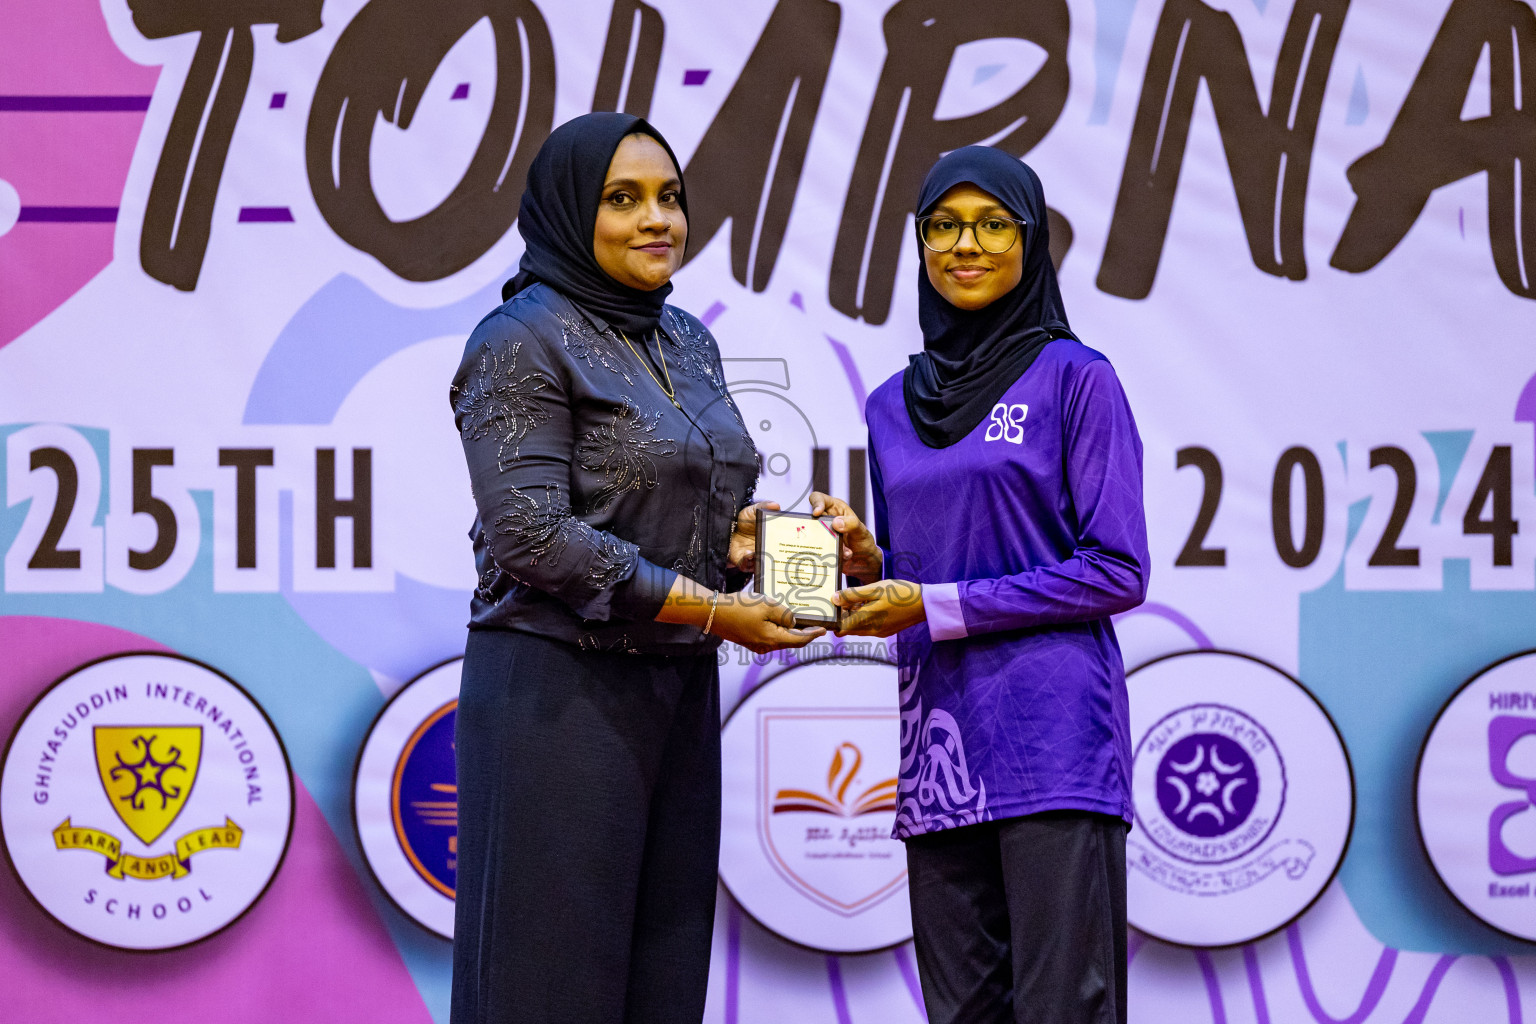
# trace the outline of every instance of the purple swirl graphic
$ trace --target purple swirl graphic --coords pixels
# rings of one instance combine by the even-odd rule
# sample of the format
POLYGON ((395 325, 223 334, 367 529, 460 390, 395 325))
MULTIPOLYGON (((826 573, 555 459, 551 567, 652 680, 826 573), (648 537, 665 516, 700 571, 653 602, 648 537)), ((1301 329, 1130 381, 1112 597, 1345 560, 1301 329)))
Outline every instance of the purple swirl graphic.
POLYGON ((842 976, 840 960, 836 955, 830 955, 825 958, 829 983, 837 1024, 852 1024, 847 995, 842 976))
POLYGON ((738 1024, 740 995, 739 986, 741 963, 741 930, 743 913, 733 900, 726 896, 726 911, 727 925, 725 997, 724 1018, 725 1024, 738 1024))
POLYGON ((1505 993, 1509 1024, 1523 1024, 1519 988, 1513 969, 1506 956, 1490 956, 1490 960, 1499 972, 1505 993))
MULTIPOLYGON (((1314 1024, 1365 1024, 1380 1006, 1397 965, 1399 950, 1390 947, 1383 949, 1356 1008, 1346 1016, 1336 1018, 1322 1007, 1311 978, 1299 928, 1294 924, 1286 929, 1286 940, 1300 996, 1314 1024)), ((1446 974, 1461 956, 1446 954, 1440 956, 1430 970, 1411 1008, 1400 1024, 1424 1024, 1446 974)), ((1257 1024, 1285 1024, 1271 1016, 1256 947, 1252 944, 1241 947, 1244 970, 1257 1024)), ((1215 962, 1209 950, 1191 950, 1203 981, 1213 1024, 1227 1024, 1228 1015, 1215 962)), ((1496 955, 1488 958, 1499 974, 1505 997, 1508 1024, 1523 1024, 1519 985, 1513 968, 1506 957, 1496 955)), ((1131 931, 1128 957, 1134 962, 1137 952, 1151 939, 1131 931)))
MULTIPOLYGON (((1358 1004, 1347 1016, 1335 1017, 1323 1009, 1312 980, 1299 927, 1293 924, 1285 930, 1286 941, 1299 994, 1314 1024, 1366 1024, 1381 1005, 1399 959, 1399 949, 1383 948, 1358 1004)), ((726 904, 726 962, 724 1024, 740 1024, 740 992, 742 911, 732 902, 726 904)), ((1242 962, 1256 1024, 1291 1024, 1272 1017, 1255 944, 1241 946, 1242 962)), ((1462 957, 1446 954, 1437 958, 1402 1024, 1423 1024, 1451 967, 1462 957)), ((1211 1024, 1228 1024, 1228 1014, 1215 961, 1210 950, 1190 950, 1207 995, 1211 1024)), ((1512 965, 1506 957, 1495 955, 1487 958, 1498 973, 1505 996, 1506 1020, 1500 1024, 1524 1024, 1519 985, 1512 965)), ((825 959, 834 1016, 838 1024, 851 1024, 853 1017, 839 958, 830 955, 825 959)), ((890 951, 921 1019, 926 1019, 919 980, 909 947, 902 946, 890 951)), ((1133 964, 1142 948, 1156 941, 1132 929, 1128 937, 1128 960, 1133 964)), ((1395 1018, 1377 1024, 1400 1024, 1395 1018)))
MULTIPOLYGON (((734 902, 727 897, 726 910, 726 954, 724 1024, 739 1024, 740 1017, 741 932, 744 913, 734 902)), ((838 1024, 852 1024, 852 1016, 839 958, 830 954, 825 960, 834 1011, 838 1024)), ((896 964, 920 1017, 926 1021, 926 1011, 916 967, 907 945, 901 945, 891 951, 896 964)))
MULTIPOLYGON (((1382 998, 1396 963, 1398 951, 1390 948, 1384 949, 1368 982, 1360 1003, 1354 1013, 1345 1018, 1333 1018, 1323 1010, 1316 996, 1310 977, 1298 927, 1293 925, 1286 929, 1287 941, 1303 1000, 1317 1024, 1360 1024, 1368 1018, 1382 998)), ((1249 963, 1248 973, 1257 1013, 1261 1022, 1267 1021, 1268 1015, 1256 959, 1250 947, 1245 947, 1245 962, 1249 963)), ((1438 987, 1438 979, 1432 973, 1431 982, 1434 987, 1438 987)))
POLYGON ((1219 978, 1209 953, 1204 950, 1196 950, 1195 955, 1204 983, 1212 1012, 1213 1024, 1227 1024, 1224 1002, 1221 993, 1219 978))
POLYGON ((1211 649, 1215 646, 1209 637, 1187 616, 1170 606, 1154 602, 1146 602, 1135 608, 1112 617, 1117 622, 1123 619, 1140 614, 1152 615, 1166 620, 1185 632, 1196 646, 1201 649, 1211 649))
POLYGON ((926 1010, 922 995, 920 981, 915 964, 906 946, 899 946, 892 952, 909 992, 922 1017, 926 1020, 926 1010))

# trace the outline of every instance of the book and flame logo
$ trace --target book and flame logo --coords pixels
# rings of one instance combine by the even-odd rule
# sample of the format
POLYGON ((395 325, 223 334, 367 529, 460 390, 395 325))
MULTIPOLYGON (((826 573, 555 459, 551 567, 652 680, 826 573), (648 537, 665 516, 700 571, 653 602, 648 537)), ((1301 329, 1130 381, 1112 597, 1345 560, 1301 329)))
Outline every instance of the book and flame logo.
POLYGON ((777 873, 807 900, 843 918, 858 916, 904 889, 906 874, 904 849, 890 836, 899 797, 893 713, 858 709, 771 709, 761 715, 759 834, 762 850, 777 873))
POLYGON ((777 790, 772 809, 773 814, 801 811, 851 818, 883 811, 895 812, 898 780, 894 777, 878 782, 861 792, 850 802, 847 795, 863 763, 863 754, 855 744, 845 741, 835 749, 827 774, 827 796, 800 789, 785 788, 777 790))

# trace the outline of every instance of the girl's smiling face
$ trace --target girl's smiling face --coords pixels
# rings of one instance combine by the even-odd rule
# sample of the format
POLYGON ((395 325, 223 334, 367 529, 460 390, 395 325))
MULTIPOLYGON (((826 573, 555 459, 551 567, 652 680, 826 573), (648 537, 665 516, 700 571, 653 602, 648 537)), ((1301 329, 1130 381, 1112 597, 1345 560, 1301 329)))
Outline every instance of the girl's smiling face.
POLYGON ((1023 262, 1022 225, 1019 236, 1005 252, 989 253, 978 244, 975 223, 994 217, 1015 221, 1020 218, 990 194, 970 183, 959 183, 945 192, 931 210, 929 216, 949 219, 958 224, 966 224, 954 246, 944 253, 923 248, 924 264, 930 283, 951 304, 961 309, 974 311, 986 307, 1018 286, 1022 278, 1023 262))

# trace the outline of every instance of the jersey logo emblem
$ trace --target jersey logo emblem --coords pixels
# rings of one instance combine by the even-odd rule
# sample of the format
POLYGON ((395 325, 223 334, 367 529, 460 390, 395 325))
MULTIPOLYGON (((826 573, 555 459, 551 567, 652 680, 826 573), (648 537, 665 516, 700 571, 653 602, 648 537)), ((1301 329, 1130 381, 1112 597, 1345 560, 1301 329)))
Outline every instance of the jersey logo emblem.
POLYGON ((1021 445, 1024 437, 1022 428, 1028 411, 1028 404, 1009 404, 998 403, 992 409, 984 440, 988 442, 1002 440, 1021 445))

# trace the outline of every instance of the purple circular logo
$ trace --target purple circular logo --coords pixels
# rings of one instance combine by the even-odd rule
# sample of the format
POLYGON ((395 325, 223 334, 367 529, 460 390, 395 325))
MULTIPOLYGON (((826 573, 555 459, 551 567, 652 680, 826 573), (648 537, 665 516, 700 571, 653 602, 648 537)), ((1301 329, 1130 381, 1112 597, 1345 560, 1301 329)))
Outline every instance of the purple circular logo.
POLYGON ((397 761, 391 794, 391 810, 395 832, 402 851, 424 881, 450 900, 455 896, 457 849, 457 794, 454 740, 457 700, 453 700, 434 711, 413 733, 397 761))
POLYGON ((1159 805, 1166 818, 1185 833, 1202 838, 1220 837, 1234 831, 1248 819, 1257 802, 1260 785, 1256 763, 1239 743, 1225 735, 1209 732, 1195 732, 1181 738, 1169 747, 1158 765, 1156 792, 1159 805))

